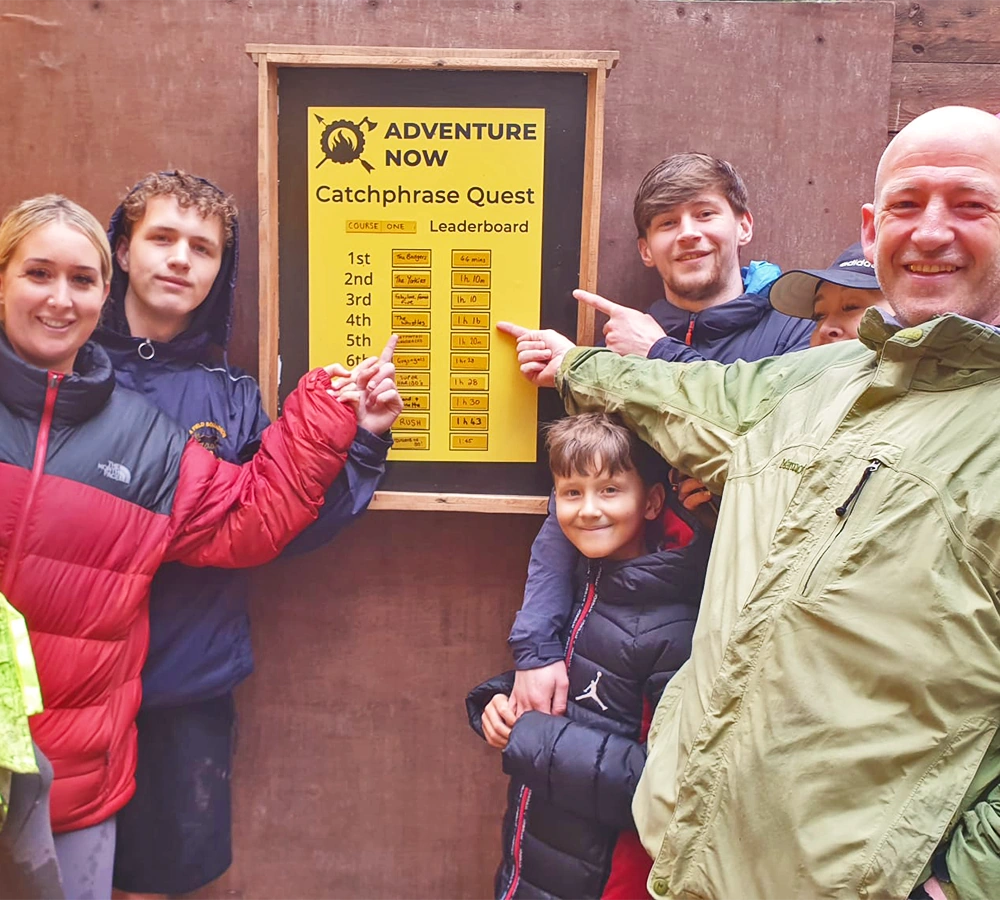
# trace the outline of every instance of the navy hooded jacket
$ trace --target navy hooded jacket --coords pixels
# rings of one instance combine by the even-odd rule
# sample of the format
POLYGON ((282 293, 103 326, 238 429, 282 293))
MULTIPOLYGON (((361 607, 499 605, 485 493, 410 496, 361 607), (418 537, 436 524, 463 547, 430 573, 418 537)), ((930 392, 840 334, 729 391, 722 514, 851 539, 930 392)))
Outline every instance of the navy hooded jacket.
MULTIPOLYGON (((205 301, 196 309, 189 328, 166 344, 132 337, 123 307, 129 278, 115 260, 110 295, 95 339, 104 346, 111 360, 118 384, 136 391, 183 426, 189 435, 226 462, 243 463, 253 456, 269 420, 262 406, 259 386, 251 376, 229 364, 216 348, 226 349, 230 336, 238 262, 238 223, 234 222, 232 242, 224 251, 219 273, 205 301)), ((153 580, 150 598, 150 636, 148 657, 142 672, 143 708, 173 706, 205 700, 228 692, 253 671, 248 610, 249 583, 246 571, 189 567, 172 563, 162 566, 153 580)), ((359 428, 349 451, 347 464, 326 496, 318 519, 286 548, 285 553, 306 552, 325 543, 365 510, 384 472, 385 457, 392 442, 359 428)), ((113 252, 126 227, 121 206, 114 213, 108 231, 113 252)))
MULTIPOLYGON (((611 868, 612 854, 620 831, 634 829, 630 803, 646 760, 644 729, 669 679, 688 658, 712 539, 671 499, 673 511, 694 529, 693 540, 687 545, 620 562, 594 560, 585 566, 586 578, 574 578, 576 598, 570 625, 562 635, 569 682, 566 716, 527 712, 516 721, 502 756, 504 772, 511 776, 503 832, 503 858, 495 877, 495 898, 599 898, 611 868)), ((477 686, 465 700, 471 726, 482 736, 482 713, 494 694, 512 692, 513 672, 477 686)))
MULTIPOLYGON (((648 311, 667 334, 650 348, 648 357, 673 362, 690 362, 708 359, 727 364, 741 359, 751 361, 807 348, 814 324, 809 320, 790 317, 775 310, 763 294, 746 292, 733 300, 695 313, 680 309, 665 300, 657 300, 648 311)), ((572 601, 569 584, 579 555, 559 528, 554 515, 554 505, 550 499, 549 514, 532 546, 523 604, 515 619, 508 641, 519 669, 537 668, 558 661, 562 654, 559 636, 564 626, 572 601)), ((754 278, 756 271, 753 265, 744 272, 744 279, 754 278)), ((768 284, 757 290, 770 290, 768 284)))

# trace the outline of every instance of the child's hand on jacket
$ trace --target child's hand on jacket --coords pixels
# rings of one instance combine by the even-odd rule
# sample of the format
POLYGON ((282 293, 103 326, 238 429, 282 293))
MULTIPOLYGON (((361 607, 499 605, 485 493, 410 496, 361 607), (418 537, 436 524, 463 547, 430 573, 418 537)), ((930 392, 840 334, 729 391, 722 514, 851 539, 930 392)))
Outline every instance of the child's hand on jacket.
POLYGON ((495 694, 482 712, 482 730, 488 744, 497 749, 503 750, 507 745, 513 725, 516 719, 513 709, 508 701, 508 696, 503 694, 495 694))

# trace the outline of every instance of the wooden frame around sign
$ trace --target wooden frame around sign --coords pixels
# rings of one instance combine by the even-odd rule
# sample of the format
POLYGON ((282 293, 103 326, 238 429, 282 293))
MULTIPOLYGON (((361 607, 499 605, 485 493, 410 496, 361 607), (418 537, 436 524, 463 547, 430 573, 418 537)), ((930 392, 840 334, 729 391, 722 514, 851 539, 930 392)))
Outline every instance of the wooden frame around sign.
MULTIPOLYGON (((259 379, 265 411, 274 419, 278 405, 278 342, 279 338, 278 247, 278 69, 284 67, 342 67, 489 71, 573 71, 587 74, 587 116, 579 284, 585 290, 596 291, 603 155, 605 79, 620 60, 618 51, 575 51, 316 46, 268 44, 247 44, 246 51, 258 67, 259 379)), ((378 491, 370 504, 371 509, 434 510, 545 514, 548 498, 535 496, 378 491)), ((595 310, 581 305, 577 317, 577 343, 594 344, 595 310)))

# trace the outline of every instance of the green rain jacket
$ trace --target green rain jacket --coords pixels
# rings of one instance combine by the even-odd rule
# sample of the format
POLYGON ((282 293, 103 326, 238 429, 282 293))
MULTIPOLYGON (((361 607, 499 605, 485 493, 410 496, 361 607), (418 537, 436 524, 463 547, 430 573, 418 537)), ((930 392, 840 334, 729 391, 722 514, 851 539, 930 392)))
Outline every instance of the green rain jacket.
POLYGON ((932 854, 946 843, 952 886, 961 898, 1000 898, 1000 739, 1000 331, 952 314, 902 331, 873 308, 863 319, 861 339, 754 362, 673 364, 589 348, 568 352, 556 380, 569 411, 618 411, 637 432, 680 469, 725 492, 691 658, 670 683, 656 709, 649 737, 649 756, 632 808, 642 841, 655 862, 647 885, 654 896, 676 898, 904 898, 927 877, 932 854))
POLYGON ((7 601, 0 592, 0 829, 4 822, 10 797, 10 781, 12 773, 38 772, 27 717, 42 710, 41 696, 26 626, 23 618, 7 601))

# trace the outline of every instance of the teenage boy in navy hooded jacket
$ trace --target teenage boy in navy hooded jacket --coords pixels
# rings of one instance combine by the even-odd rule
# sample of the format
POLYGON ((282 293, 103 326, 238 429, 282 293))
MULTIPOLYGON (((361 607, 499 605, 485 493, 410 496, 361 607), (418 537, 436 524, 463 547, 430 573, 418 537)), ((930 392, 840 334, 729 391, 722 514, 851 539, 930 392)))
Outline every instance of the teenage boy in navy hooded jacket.
MULTIPOLYGON (((722 363, 763 358, 809 347, 811 323, 782 314, 771 307, 766 293, 781 270, 769 263, 754 263, 741 271, 738 252, 753 238, 753 223, 746 186, 730 163, 704 154, 688 152, 667 157, 647 173, 637 189, 633 212, 638 235, 638 250, 644 266, 656 269, 663 283, 664 299, 656 301, 646 314, 580 290, 575 295, 609 317, 604 327, 605 346, 621 355, 634 354, 671 361, 715 360, 722 363)), ((511 701, 517 715, 531 709, 559 714, 565 711, 568 682, 559 639, 574 601, 570 586, 578 555, 560 530, 550 502, 549 515, 533 544, 523 604, 508 638, 518 667, 511 701)), ((707 491, 694 479, 684 479, 677 488, 684 506, 693 511, 711 499, 707 491)))
MULTIPOLYGON (((151 590, 149 654, 143 672, 143 704, 137 720, 139 739, 136 795, 119 813, 114 882, 118 891, 172 895, 194 891, 220 876, 231 864, 231 811, 230 778, 234 716, 233 688, 252 672, 247 574, 238 570, 196 569, 170 563, 159 570, 151 590)), ((178 171, 148 175, 133 187, 113 216, 108 233, 115 260, 112 286, 102 325, 96 336, 109 353, 119 383, 133 389, 188 428, 190 435, 225 461, 240 463, 252 458, 268 420, 255 379, 228 363, 224 354, 230 335, 238 261, 238 222, 233 199, 207 180, 178 171)), ((305 552, 326 542, 365 510, 380 480, 391 441, 388 431, 402 407, 387 360, 370 382, 368 400, 358 411, 359 427, 344 470, 327 495, 318 520, 288 547, 286 552, 305 552)))

